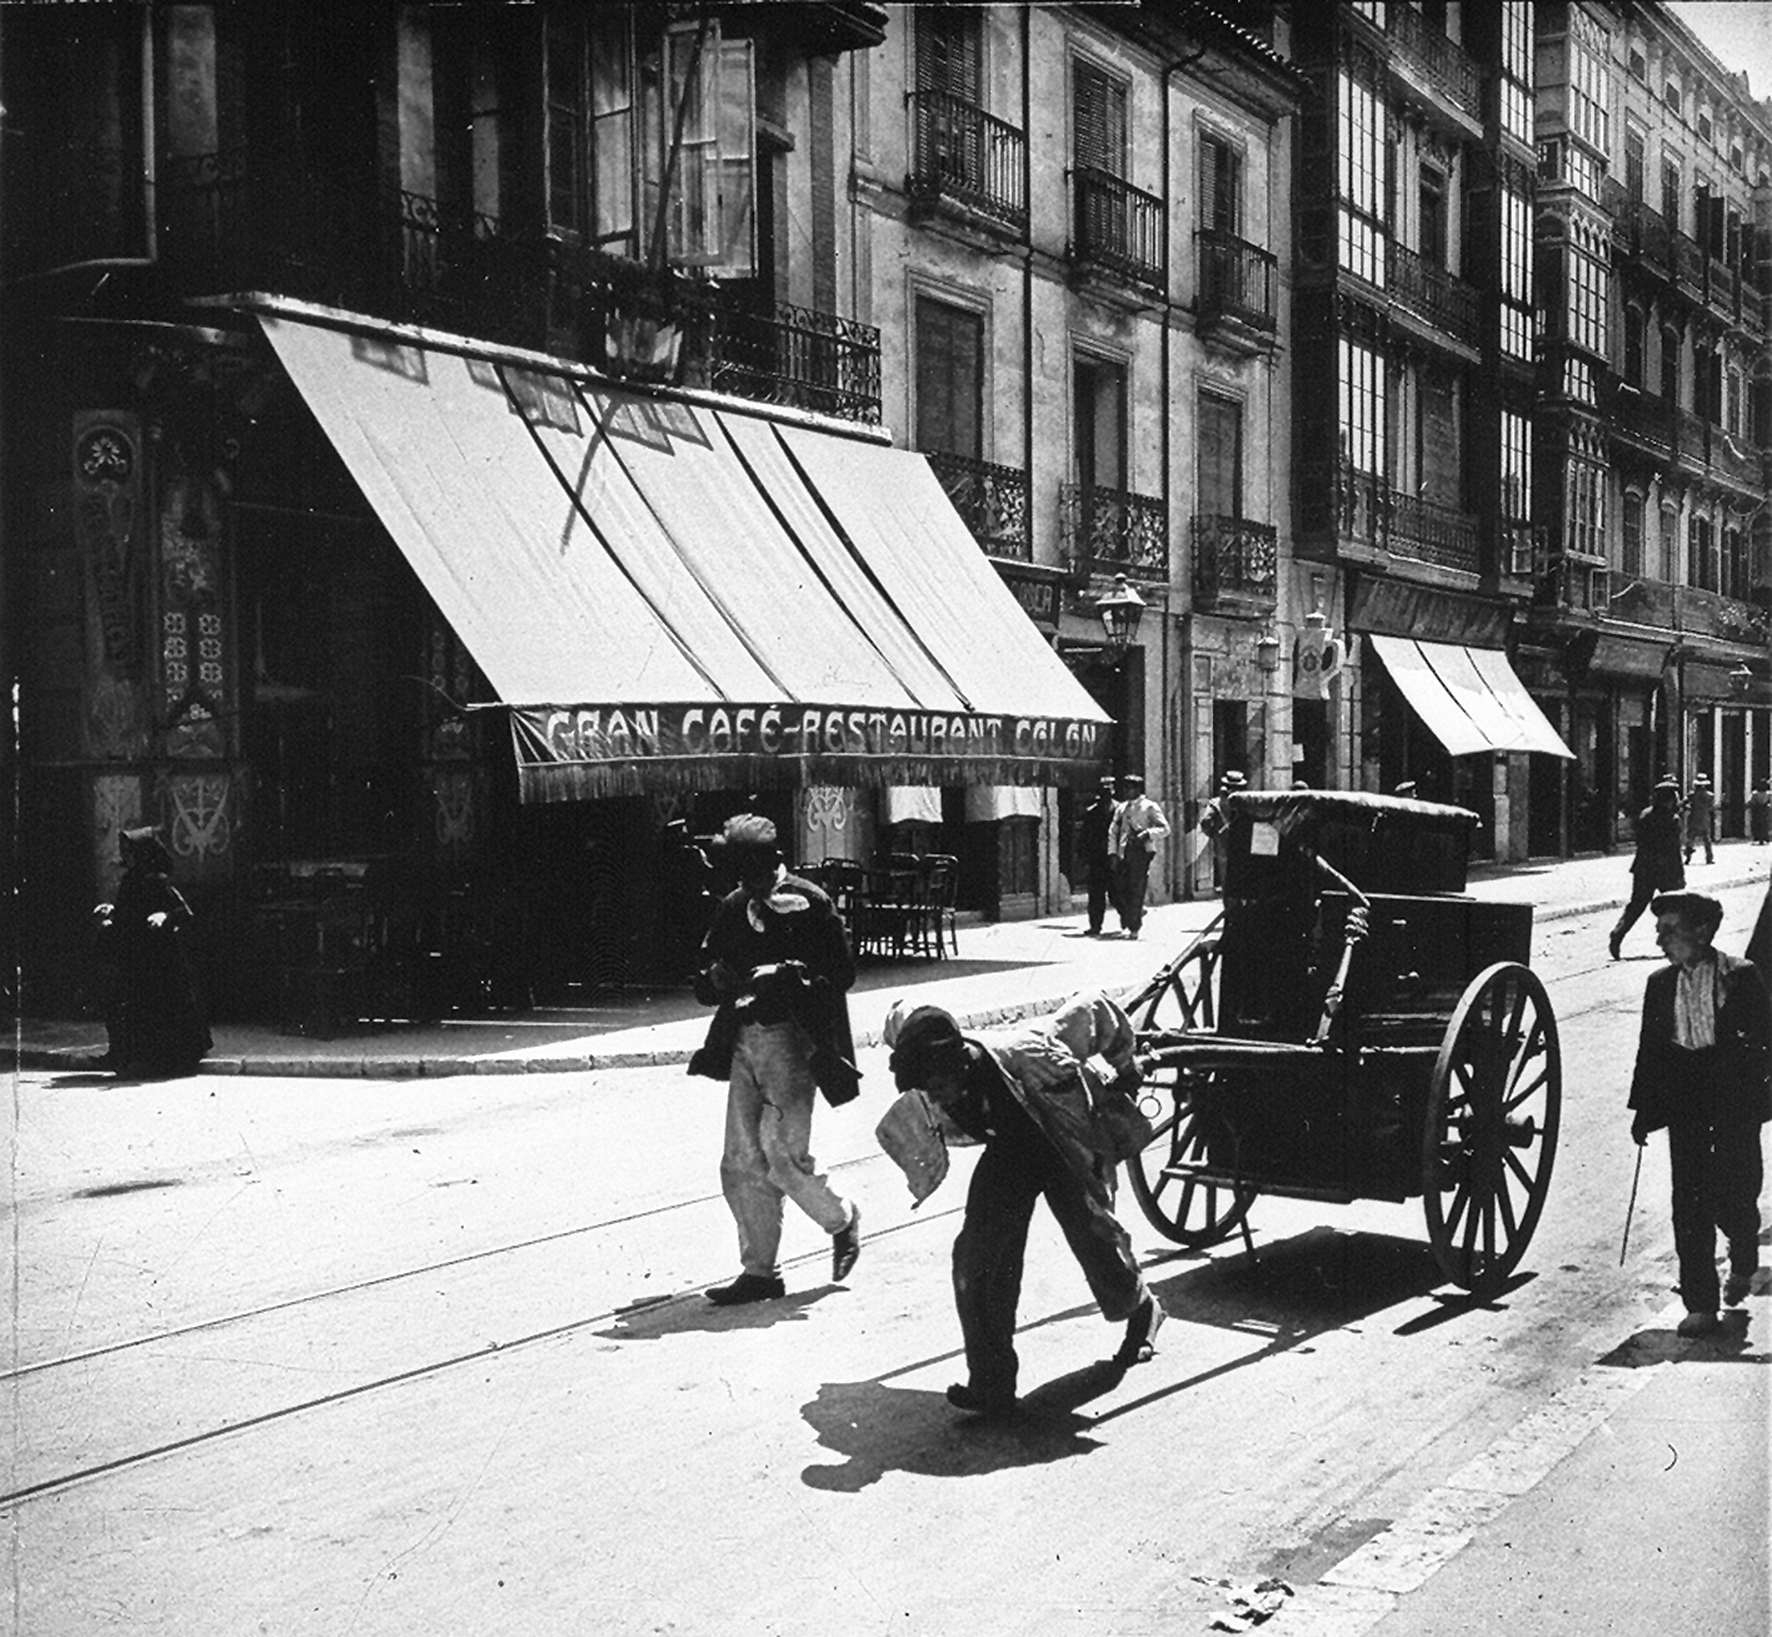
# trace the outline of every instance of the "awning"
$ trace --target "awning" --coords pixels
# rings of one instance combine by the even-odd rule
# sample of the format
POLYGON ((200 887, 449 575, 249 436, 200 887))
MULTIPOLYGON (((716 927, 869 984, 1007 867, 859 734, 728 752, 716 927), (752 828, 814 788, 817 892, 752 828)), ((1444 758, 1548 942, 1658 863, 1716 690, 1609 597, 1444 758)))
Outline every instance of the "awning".
POLYGON ((1031 624, 965 528, 922 457, 870 441, 698 402, 623 392, 565 364, 528 363, 386 331, 368 333, 261 313, 275 351, 365 496, 510 713, 524 800, 547 801, 668 789, 766 786, 1090 782, 1108 751, 1107 718, 1031 624))
POLYGON ((1370 640, 1401 692, 1451 756, 1496 752, 1533 751, 1573 759, 1573 755, 1531 698, 1501 651, 1373 634, 1370 640))

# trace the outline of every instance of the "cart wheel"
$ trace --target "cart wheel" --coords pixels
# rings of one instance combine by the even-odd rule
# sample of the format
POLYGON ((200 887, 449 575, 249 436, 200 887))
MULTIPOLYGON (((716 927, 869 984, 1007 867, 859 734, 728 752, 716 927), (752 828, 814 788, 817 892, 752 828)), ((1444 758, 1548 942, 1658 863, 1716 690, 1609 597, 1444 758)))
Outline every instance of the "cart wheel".
POLYGON ((1558 1135, 1561 1097, 1560 1052, 1555 1018, 1541 981, 1523 965, 1504 962, 1489 967, 1470 983, 1453 1014, 1435 1062, 1423 1130, 1423 1192, 1430 1242, 1441 1269, 1450 1280, 1474 1292, 1493 1288, 1516 1266, 1536 1228, 1548 1188, 1558 1135))
POLYGON ((1244 1220, 1256 1194, 1254 1189, 1177 1174, 1172 1168, 1183 1163, 1202 1163, 1206 1157, 1207 1128, 1180 1071, 1159 1072, 1160 1077, 1147 1081, 1140 1093, 1140 1106, 1156 1127, 1152 1142, 1127 1162, 1127 1174, 1133 1193, 1150 1224, 1168 1239, 1191 1248, 1202 1248, 1223 1240, 1244 1220))
POLYGON ((1219 1012, 1220 949, 1217 919, 1173 962, 1155 975, 1145 988, 1130 998, 1124 1009, 1140 1031, 1215 1031, 1219 1012))

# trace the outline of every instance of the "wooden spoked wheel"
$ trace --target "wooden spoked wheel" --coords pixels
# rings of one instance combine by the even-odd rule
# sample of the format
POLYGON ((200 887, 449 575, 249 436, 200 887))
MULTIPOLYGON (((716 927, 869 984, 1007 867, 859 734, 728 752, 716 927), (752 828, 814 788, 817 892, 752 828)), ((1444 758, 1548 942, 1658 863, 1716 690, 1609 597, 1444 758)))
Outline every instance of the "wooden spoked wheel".
POLYGON ((1423 1193, 1430 1242, 1442 1272, 1453 1282, 1476 1293, 1493 1289, 1517 1266, 1538 1223, 1548 1189, 1559 1130, 1561 1094, 1560 1051, 1555 1019, 1541 981, 1523 965, 1503 961, 1488 968, 1471 981, 1453 1014, 1434 1065, 1423 1128, 1423 1193))
POLYGON ((1213 1127, 1198 1098, 1217 1071, 1157 1070, 1140 1091, 1140 1104, 1157 1129, 1150 1144, 1127 1162, 1127 1175, 1134 1195, 1152 1227, 1172 1241, 1191 1248, 1202 1248, 1225 1239, 1245 1218, 1256 1194, 1254 1188, 1190 1175, 1181 1167, 1205 1163, 1213 1127))
MULTIPOLYGON (((1151 1225, 1168 1239, 1193 1249, 1222 1241, 1243 1220, 1254 1197, 1253 1190, 1188 1175, 1181 1167, 1205 1163, 1211 1130, 1205 1099, 1217 1070, 1154 1069, 1140 1092, 1140 1106, 1156 1128, 1151 1143, 1126 1163, 1132 1192, 1151 1225)), ((1218 1025, 1220 953, 1216 922, 1175 961, 1163 969, 1127 1008, 1142 1034, 1213 1034, 1218 1025)))

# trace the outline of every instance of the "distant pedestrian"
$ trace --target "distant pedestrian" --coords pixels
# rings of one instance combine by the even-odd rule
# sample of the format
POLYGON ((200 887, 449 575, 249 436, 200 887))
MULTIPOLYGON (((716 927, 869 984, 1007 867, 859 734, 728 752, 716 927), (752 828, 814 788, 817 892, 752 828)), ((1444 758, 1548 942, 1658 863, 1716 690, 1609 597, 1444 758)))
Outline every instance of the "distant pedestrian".
POLYGON ((1672 778, 1664 778, 1654 788, 1650 805, 1638 814, 1635 830, 1636 847, 1632 865, 1632 889, 1629 901, 1609 937, 1611 959, 1620 959, 1622 940, 1656 894, 1685 887, 1681 837, 1679 791, 1672 778))
POLYGON ((1148 878, 1158 842, 1170 834, 1170 825, 1160 806, 1145 794, 1144 779, 1130 774, 1119 781, 1120 805, 1110 829, 1110 852, 1113 859, 1118 898, 1117 909, 1126 937, 1138 939, 1144 915, 1148 878))
POLYGON ((1125 1229, 1113 1214, 1117 1155, 1099 1151, 1088 1111, 1102 1089, 1136 1085, 1135 1034, 1123 1011, 1101 994, 1076 996, 1042 1028, 995 1044, 963 1036, 951 1013, 927 1005, 888 1019, 892 1074, 901 1092, 915 1088, 927 1095, 939 1123, 958 1140, 984 1143, 969 1184, 964 1222, 953 1248, 953 1284, 969 1379, 947 1389, 954 1407, 988 1419, 1015 1413, 1018 1362, 1013 1339, 1033 1205, 1043 1197, 1081 1267, 1104 1319, 1127 1326, 1114 1362, 1124 1368, 1149 1359, 1165 1312, 1144 1280, 1125 1229))
POLYGON ((1764 984, 1772 991, 1772 882, 1769 882, 1746 952, 1747 958, 1753 962, 1764 984))
POLYGON ((1702 845, 1705 864, 1714 864, 1713 846, 1715 801, 1710 779, 1701 773, 1694 778, 1686 799, 1684 860, 1690 864, 1697 846, 1702 845))
POLYGON ((1772 837, 1772 780, 1762 778, 1756 781, 1748 800, 1748 809, 1750 834, 1753 845, 1765 845, 1772 837))
MULTIPOLYGON (((1215 878, 1222 883, 1229 842, 1227 831, 1229 816, 1227 798, 1247 788, 1247 777, 1239 770, 1231 769, 1222 773, 1217 790, 1201 811, 1198 828, 1201 835, 1212 848, 1215 878)), ((1196 847, 1195 856, 1200 852, 1196 847)))
POLYGON ((103 1064, 120 1075, 156 1077, 190 1074, 213 1045, 197 978, 192 945, 194 918, 188 903, 171 880, 174 861, 152 826, 123 830, 118 844, 123 871, 115 902, 97 905, 98 954, 109 979, 106 1017, 109 1047, 103 1064))
POLYGON ((690 1061, 689 1073, 729 1081, 721 1176, 723 1192, 737 1224, 741 1271, 736 1280, 707 1294, 716 1305, 735 1305, 780 1297, 786 1291, 777 1261, 786 1199, 790 1198, 832 1238, 832 1279, 845 1280, 860 1254, 859 1210, 832 1188, 809 1152, 815 1090, 835 1106, 851 1101, 859 1090, 846 997, 856 968, 845 926, 827 895, 817 886, 785 871, 772 821, 742 813, 728 819, 717 845, 740 884, 719 903, 703 942, 696 998, 718 1006, 704 1044, 690 1061))
POLYGON ((1110 849, 1111 830, 1119 808, 1115 795, 1115 780, 1105 775, 1081 815, 1077 841, 1078 871, 1086 884, 1087 898, 1088 936, 1101 936, 1108 906, 1113 896, 1113 861, 1110 849))
POLYGON ((1658 942, 1670 964, 1648 978, 1629 1104, 1633 1111, 1632 1138, 1640 1147, 1655 1130, 1668 1130, 1674 1237, 1681 1297, 1687 1312, 1677 1328, 1682 1336, 1704 1335, 1718 1328, 1717 1232, 1727 1243, 1729 1274, 1721 1289, 1722 1300, 1732 1306, 1745 1299, 1758 1264, 1759 1196, 1763 1181, 1760 1128, 1772 1115, 1768 1060, 1772 1029, 1772 1003, 1752 963, 1715 950, 1713 943, 1723 911, 1715 898, 1684 891, 1654 899, 1658 942))

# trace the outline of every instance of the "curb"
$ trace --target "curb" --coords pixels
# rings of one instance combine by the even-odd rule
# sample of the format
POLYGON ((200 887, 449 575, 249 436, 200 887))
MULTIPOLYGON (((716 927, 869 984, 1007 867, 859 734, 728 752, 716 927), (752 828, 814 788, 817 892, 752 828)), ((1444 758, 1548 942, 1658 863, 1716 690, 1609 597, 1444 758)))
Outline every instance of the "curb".
MULTIPOLYGON (((197 1066, 199 1075, 351 1079, 404 1079, 535 1073, 590 1073, 687 1064, 694 1047, 575 1053, 531 1058, 448 1056, 426 1057, 395 1053, 360 1056, 298 1055, 211 1056, 197 1066)), ((0 1064, 21 1069, 69 1071, 94 1068, 92 1048, 20 1048, 0 1051, 0 1064)), ((1058 1008, 1073 991, 1068 988, 1058 995, 955 1014, 962 1029, 994 1028, 1058 1008)), ((1617 910, 1627 901, 1620 895, 1535 909, 1534 925, 1617 910)), ((1705 884, 1710 888, 1730 888, 1755 884, 1761 878, 1759 871, 1705 884)), ((858 1032, 854 1039, 858 1049, 884 1044, 879 1029, 858 1032)))

